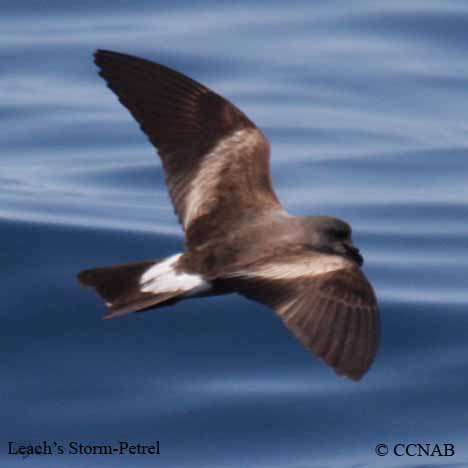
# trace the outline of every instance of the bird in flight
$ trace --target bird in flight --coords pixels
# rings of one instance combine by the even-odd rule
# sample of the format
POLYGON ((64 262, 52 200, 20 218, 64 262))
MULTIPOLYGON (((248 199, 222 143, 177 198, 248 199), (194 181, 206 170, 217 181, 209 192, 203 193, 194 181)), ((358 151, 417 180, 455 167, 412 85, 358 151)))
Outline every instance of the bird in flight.
POLYGON ((269 141, 247 116, 230 102, 201 84, 178 72, 162 65, 130 55, 99 49, 95 54, 95 62, 108 86, 133 116, 158 152, 162 162, 171 199, 185 234, 185 251, 166 258, 86 270, 77 275, 81 284, 93 287, 106 303, 108 311, 104 318, 113 318, 129 313, 173 304, 186 298, 232 293, 238 293, 273 309, 287 328, 302 344, 335 370, 339 374, 358 381, 370 367, 377 350, 379 331, 378 305, 372 287, 361 270, 363 258, 352 242, 351 228, 345 221, 326 216, 293 217, 283 209, 272 187, 269 165, 269 141))

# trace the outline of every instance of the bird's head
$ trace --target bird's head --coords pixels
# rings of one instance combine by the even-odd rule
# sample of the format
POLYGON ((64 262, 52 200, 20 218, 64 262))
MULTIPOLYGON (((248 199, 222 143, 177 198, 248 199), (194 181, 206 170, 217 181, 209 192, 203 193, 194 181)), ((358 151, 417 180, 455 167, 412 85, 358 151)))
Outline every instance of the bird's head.
POLYGON ((323 252, 337 254, 349 258, 360 266, 363 264, 363 258, 360 253, 358 248, 353 245, 352 238, 352 231, 350 226, 345 222, 337 218, 325 216, 312 216, 306 217, 309 237, 313 248, 323 252))

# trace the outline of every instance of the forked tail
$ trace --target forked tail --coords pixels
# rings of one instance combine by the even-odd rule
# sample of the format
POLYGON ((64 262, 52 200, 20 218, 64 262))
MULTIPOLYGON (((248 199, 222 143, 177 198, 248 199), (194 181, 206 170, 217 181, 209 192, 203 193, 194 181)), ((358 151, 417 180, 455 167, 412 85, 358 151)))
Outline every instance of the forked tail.
POLYGON ((84 270, 78 276, 78 281, 83 285, 95 288, 98 294, 104 299, 109 310, 103 318, 108 319, 134 312, 141 311, 157 306, 169 305, 185 297, 195 295, 210 288, 209 283, 205 282, 201 276, 191 273, 184 272, 178 265, 178 260, 182 254, 178 254, 163 260, 151 260, 121 265, 84 270))

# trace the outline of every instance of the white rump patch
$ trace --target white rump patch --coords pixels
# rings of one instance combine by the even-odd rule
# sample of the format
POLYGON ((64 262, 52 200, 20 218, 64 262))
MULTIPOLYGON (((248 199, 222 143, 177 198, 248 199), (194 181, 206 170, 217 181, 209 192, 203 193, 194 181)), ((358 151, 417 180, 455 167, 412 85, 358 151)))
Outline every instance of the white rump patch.
POLYGON ((176 254, 159 263, 147 269, 140 278, 141 291, 155 294, 159 294, 168 292, 183 291, 187 292, 188 296, 210 289, 210 284, 204 280, 200 275, 174 271, 174 266, 182 254, 176 254))

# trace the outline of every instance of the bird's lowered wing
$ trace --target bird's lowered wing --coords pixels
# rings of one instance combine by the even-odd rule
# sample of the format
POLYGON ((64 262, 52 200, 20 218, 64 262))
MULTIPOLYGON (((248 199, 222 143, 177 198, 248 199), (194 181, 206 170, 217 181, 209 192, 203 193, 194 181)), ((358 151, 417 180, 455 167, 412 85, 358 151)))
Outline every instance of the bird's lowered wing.
POLYGON ((342 257, 305 250, 303 252, 285 253, 257 262, 242 270, 231 274, 226 279, 230 288, 251 299, 264 304, 275 310, 285 325, 300 341, 305 347, 312 351, 339 374, 358 381, 370 367, 377 350, 379 335, 379 325, 378 306, 372 287, 357 265, 342 257))
POLYGON ((229 102, 209 89, 184 75, 159 64, 132 56, 109 51, 99 50, 95 53, 95 62, 100 69, 100 74, 125 107, 129 110, 151 142, 157 149, 162 161, 171 198, 180 221, 186 233, 188 247, 196 247, 210 239, 222 236, 229 232, 241 216, 253 216, 260 210, 280 209, 280 205, 272 187, 269 168, 269 143, 262 133, 242 112, 229 102))

